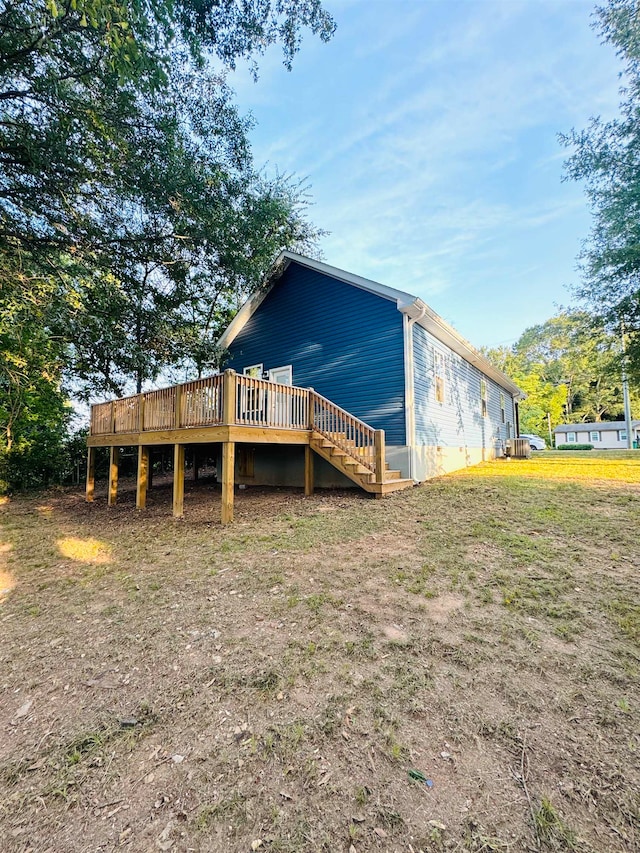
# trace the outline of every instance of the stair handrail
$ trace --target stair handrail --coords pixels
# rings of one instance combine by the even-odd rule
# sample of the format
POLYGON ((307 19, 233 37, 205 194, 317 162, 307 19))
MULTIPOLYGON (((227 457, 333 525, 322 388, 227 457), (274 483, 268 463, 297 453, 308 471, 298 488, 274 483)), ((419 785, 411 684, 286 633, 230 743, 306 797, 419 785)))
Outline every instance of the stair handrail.
POLYGON ((377 471, 376 455, 377 436, 381 433, 384 437, 384 431, 377 430, 362 420, 312 389, 309 390, 309 406, 310 428, 319 433, 332 442, 352 458, 377 475, 383 473, 377 471), (335 418, 341 419, 345 425, 345 429, 330 429, 327 425, 335 425, 335 418), (352 439, 347 438, 351 433, 352 439), (354 452, 357 448, 360 452, 354 452))

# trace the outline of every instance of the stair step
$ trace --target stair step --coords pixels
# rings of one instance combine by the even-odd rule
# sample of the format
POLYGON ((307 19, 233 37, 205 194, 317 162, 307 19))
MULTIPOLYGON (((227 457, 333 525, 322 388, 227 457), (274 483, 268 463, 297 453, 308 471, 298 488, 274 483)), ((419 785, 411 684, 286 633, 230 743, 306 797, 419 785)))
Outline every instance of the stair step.
POLYGON ((347 457, 347 458, 341 460, 343 466, 350 468, 352 472, 362 475, 367 475, 374 474, 367 467, 362 465, 355 460, 351 459, 347 457))
POLYGON ((335 440, 340 442, 340 447, 327 436, 313 429, 310 440, 310 446, 338 470, 366 491, 377 497, 381 497, 388 493, 413 486, 413 480, 401 478, 401 472, 390 468, 390 464, 385 462, 384 479, 382 483, 375 482, 376 475, 367 467, 360 462, 359 457, 368 456, 369 448, 357 447, 347 438, 346 434, 334 433, 335 440))
POLYGON ((413 487, 415 484, 412 479, 398 479, 388 481, 382 484, 372 484, 368 489, 369 491, 373 491, 376 497, 381 497, 384 495, 407 488, 413 487))

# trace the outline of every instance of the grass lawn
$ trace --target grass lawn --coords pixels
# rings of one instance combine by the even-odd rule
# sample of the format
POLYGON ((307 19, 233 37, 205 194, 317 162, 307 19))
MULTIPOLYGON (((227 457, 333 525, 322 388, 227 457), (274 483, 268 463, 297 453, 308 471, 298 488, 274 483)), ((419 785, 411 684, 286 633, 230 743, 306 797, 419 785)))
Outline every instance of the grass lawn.
POLYGON ((0 505, 0 848, 5 851, 88 851, 370 851, 638 851, 640 842, 640 454, 544 452, 527 461, 491 462, 376 502, 357 492, 240 491, 236 499, 237 524, 223 530, 218 523, 220 493, 205 482, 187 485, 184 522, 170 518, 170 485, 154 485, 146 513, 135 513, 132 487, 110 510, 100 489, 92 506, 74 490, 13 498, 0 505))

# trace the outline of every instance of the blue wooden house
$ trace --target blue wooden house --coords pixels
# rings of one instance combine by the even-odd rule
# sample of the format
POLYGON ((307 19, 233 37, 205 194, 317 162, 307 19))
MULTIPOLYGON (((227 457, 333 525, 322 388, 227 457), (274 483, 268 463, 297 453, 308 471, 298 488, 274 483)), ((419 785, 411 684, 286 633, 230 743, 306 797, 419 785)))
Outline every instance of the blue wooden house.
MULTIPOLYGON (((244 304, 219 341, 227 354, 225 365, 240 374, 311 389, 377 429, 385 431, 386 462, 404 478, 416 482, 504 454, 507 440, 517 436, 517 405, 520 389, 421 300, 409 294, 291 252, 283 252, 267 284, 244 304)), ((303 484, 304 474, 301 458, 288 447, 256 446, 240 467, 241 481, 266 484, 303 484)), ((317 468, 317 483, 325 485, 347 484, 347 480, 328 464, 317 468)))
POLYGON ((232 521, 236 484, 303 486, 309 496, 316 485, 356 485, 378 497, 435 476, 503 454, 507 441, 517 435, 519 389, 419 298, 287 251, 281 255, 266 285, 245 303, 219 341, 226 357, 225 372, 91 406, 86 498, 93 501, 96 447, 110 447, 108 503, 116 503, 120 447, 138 448, 136 507, 145 508, 153 448, 174 446, 173 515, 183 515, 185 448, 191 446, 194 461, 200 453, 216 457, 222 487, 221 516, 223 523, 232 521))

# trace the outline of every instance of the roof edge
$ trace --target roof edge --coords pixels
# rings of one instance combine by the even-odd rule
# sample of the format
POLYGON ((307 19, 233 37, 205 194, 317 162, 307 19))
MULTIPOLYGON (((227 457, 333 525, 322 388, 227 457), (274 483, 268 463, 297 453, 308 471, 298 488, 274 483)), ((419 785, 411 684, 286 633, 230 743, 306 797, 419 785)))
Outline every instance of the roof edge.
POLYGON ((418 297, 412 303, 399 309, 413 319, 424 329, 490 378, 522 400, 526 395, 507 375, 496 367, 439 315, 418 297))
POLYGON ((292 262, 395 302, 398 310, 413 319, 440 341, 520 399, 526 396, 517 385, 483 356, 480 352, 422 300, 410 294, 319 261, 284 249, 279 255, 266 278, 262 288, 254 292, 241 307, 219 340, 218 345, 224 350, 231 344, 292 262))

